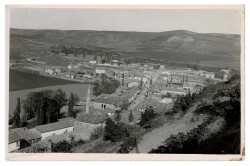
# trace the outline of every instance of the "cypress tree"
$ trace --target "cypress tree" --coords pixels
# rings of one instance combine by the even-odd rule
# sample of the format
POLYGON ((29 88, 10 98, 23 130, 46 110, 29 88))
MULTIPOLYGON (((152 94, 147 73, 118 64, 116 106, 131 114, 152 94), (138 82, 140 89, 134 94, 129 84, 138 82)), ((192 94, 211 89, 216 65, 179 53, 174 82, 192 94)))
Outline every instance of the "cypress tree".
POLYGON ((128 121, 131 122, 134 120, 133 115, 131 110, 128 118, 128 121))
POLYGON ((16 109, 14 113, 14 118, 13 127, 17 128, 21 126, 20 114, 21 110, 20 105, 20 99, 18 96, 17 100, 17 104, 16 109))

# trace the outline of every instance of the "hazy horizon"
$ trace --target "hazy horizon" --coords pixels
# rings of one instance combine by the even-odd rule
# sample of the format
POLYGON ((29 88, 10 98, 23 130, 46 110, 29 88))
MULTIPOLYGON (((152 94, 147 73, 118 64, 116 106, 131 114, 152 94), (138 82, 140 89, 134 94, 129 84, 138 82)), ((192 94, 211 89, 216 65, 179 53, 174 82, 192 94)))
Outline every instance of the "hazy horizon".
POLYGON ((101 9, 74 9, 36 8, 11 8, 10 13, 10 27, 18 29, 48 30, 69 30, 104 31, 115 31, 138 32, 163 32, 168 31, 183 30, 201 33, 213 33, 236 34, 241 34, 241 18, 240 20, 241 12, 239 9, 173 9, 101 9))

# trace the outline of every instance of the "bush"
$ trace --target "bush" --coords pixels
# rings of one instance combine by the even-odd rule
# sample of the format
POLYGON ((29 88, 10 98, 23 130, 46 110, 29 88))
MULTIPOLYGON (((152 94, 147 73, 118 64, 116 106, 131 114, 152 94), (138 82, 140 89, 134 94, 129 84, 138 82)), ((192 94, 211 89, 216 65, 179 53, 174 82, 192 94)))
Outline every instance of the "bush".
POLYGON ((135 146, 136 148, 137 141, 136 143, 136 138, 129 138, 125 140, 121 145, 120 150, 119 148, 118 153, 129 153, 129 151, 133 149, 135 146))
POLYGON ((113 142, 116 142, 121 140, 127 136, 128 134, 128 133, 127 129, 125 125, 121 123, 116 123, 109 118, 106 121, 105 131, 104 136, 104 140, 109 140, 113 142))
POLYGON ((147 123, 151 121, 150 120, 154 118, 156 116, 156 112, 155 114, 154 111, 152 107, 147 107, 145 111, 141 113, 140 126, 144 126, 144 125, 149 124, 147 123))
POLYGON ((90 139, 93 140, 100 138, 104 136, 104 132, 105 132, 103 127, 98 127, 96 128, 95 128, 93 132, 91 134, 90 139))
POLYGON ((57 143, 53 144, 52 148, 52 152, 57 152, 66 153, 70 153, 71 152, 72 144, 71 143, 66 141, 67 140, 62 140, 64 141, 61 141, 57 143))

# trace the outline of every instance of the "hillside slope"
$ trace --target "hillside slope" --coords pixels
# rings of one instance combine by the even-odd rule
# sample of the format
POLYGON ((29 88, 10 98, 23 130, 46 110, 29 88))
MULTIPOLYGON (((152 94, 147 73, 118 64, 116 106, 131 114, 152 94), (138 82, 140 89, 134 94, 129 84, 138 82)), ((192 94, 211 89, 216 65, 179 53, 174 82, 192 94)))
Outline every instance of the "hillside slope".
POLYGON ((240 35, 226 34, 210 34, 198 33, 182 30, 159 32, 139 32, 101 31, 79 30, 39 30, 17 29, 10 29, 10 43, 11 59, 15 55, 22 55, 28 52, 29 49, 33 51, 36 49, 34 56, 48 54, 49 48, 53 45, 63 44, 69 46, 79 47, 96 46, 102 48, 109 48, 118 51, 125 51, 127 56, 132 57, 137 56, 144 57, 148 57, 173 61, 182 61, 184 62, 189 61, 193 62, 200 61, 221 61, 223 65, 233 63, 240 60, 240 35))

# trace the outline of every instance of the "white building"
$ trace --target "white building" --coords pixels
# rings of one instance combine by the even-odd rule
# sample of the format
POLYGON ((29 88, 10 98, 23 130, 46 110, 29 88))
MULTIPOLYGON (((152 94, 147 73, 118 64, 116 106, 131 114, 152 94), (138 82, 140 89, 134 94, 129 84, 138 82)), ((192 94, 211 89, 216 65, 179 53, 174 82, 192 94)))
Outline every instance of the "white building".
POLYGON ((172 74, 168 71, 164 71, 160 74, 167 75, 171 76, 170 75, 172 74))
POLYGON ((128 82, 128 87, 139 86, 139 83, 137 82, 130 82, 129 84, 128 82))
POLYGON ((19 148, 24 148, 32 145, 40 141, 41 140, 41 136, 37 133, 24 127, 22 128, 15 128, 10 130, 9 133, 9 139, 8 148, 8 152, 12 152, 13 151, 21 149, 19 148))
POLYGON ((55 73, 56 72, 52 69, 45 69, 45 72, 51 75, 54 75, 55 73))
POLYGON ((173 99, 169 98, 164 98, 159 102, 162 103, 168 104, 173 103, 173 99))
POLYGON ((229 81, 228 80, 228 76, 229 75, 225 74, 223 76, 223 82, 229 81))
POLYGON ((72 63, 71 65, 68 65, 68 68, 69 70, 73 68, 73 67, 72 63))
POLYGON ((102 69, 96 69, 95 73, 96 71, 96 74, 105 74, 106 72, 106 70, 102 69))
POLYGON ((63 119, 59 119, 59 122, 52 123, 38 126, 36 126, 33 130, 41 134, 42 140, 50 136, 55 135, 59 135, 64 133, 67 132, 73 131, 75 118, 65 118, 63 119))
POLYGON ((207 72, 206 74, 205 72, 205 77, 208 78, 214 78, 215 77, 215 73, 213 72, 207 72))
POLYGON ((15 132, 11 133, 9 133, 9 137, 8 148, 8 152, 10 152, 20 149, 20 145, 21 137, 15 132))
POLYGON ((96 60, 91 60, 93 61, 89 61, 89 64, 93 65, 98 63, 97 62, 96 60))

